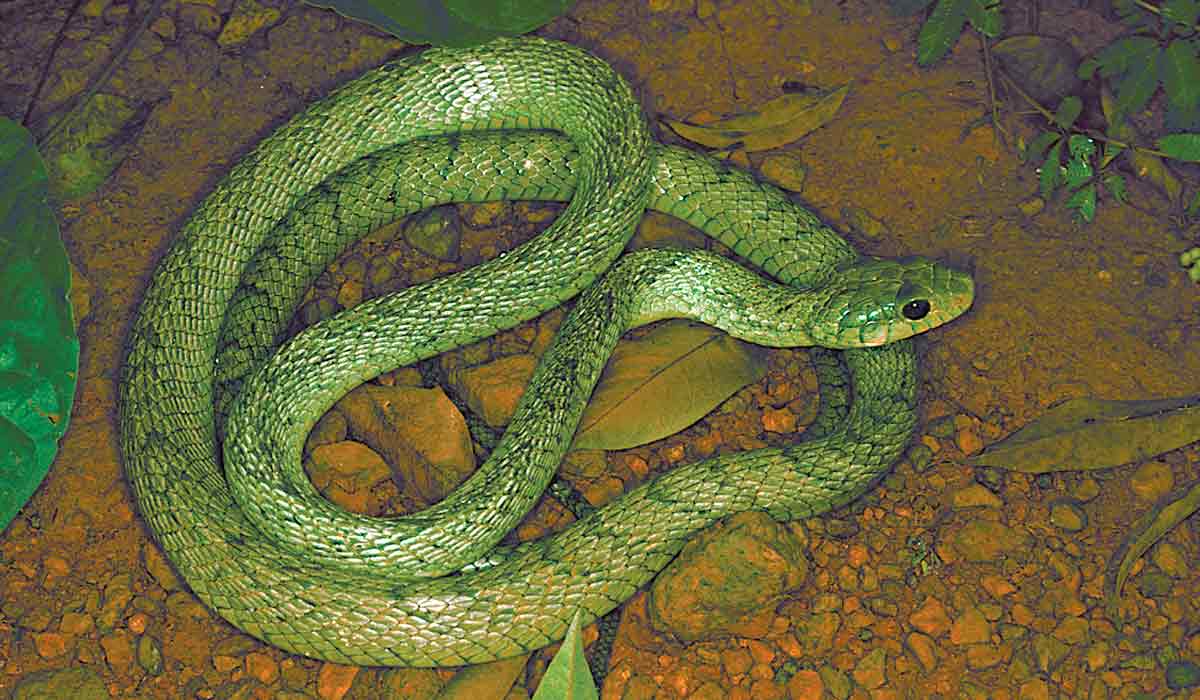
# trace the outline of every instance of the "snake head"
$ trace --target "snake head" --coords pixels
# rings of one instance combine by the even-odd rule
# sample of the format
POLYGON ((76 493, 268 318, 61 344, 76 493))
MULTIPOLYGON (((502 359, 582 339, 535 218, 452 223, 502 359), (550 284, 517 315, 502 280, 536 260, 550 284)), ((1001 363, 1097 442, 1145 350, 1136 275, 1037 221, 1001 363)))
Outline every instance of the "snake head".
POLYGON ((925 258, 909 257, 894 260, 867 258, 840 270, 826 288, 830 294, 814 315, 810 332, 816 345, 839 349, 876 346, 907 338, 939 326, 959 316, 971 306, 974 296, 974 284, 971 275, 925 258))

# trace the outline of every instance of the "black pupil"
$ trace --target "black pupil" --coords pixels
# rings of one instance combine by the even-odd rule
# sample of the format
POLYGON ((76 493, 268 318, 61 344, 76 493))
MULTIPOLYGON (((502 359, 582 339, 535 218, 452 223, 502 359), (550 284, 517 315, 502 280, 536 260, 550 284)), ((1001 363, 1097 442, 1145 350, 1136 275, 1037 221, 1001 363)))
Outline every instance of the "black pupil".
POLYGON ((919 320, 925 317, 930 311, 930 303, 924 299, 917 299, 909 302, 903 306, 902 311, 903 316, 909 320, 919 320))

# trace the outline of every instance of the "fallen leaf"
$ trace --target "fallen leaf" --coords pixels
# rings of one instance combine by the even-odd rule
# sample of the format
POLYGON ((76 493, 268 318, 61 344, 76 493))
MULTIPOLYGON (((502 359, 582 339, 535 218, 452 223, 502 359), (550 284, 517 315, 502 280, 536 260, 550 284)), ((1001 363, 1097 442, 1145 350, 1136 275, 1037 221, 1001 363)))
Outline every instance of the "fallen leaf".
POLYGON ((1109 566, 1109 574, 1106 578, 1109 601, 1113 601, 1120 593, 1135 562, 1161 537, 1200 509, 1200 482, 1192 485, 1180 495, 1176 492, 1166 497, 1153 509, 1135 523, 1119 549, 1114 553, 1109 566))
POLYGON ((1102 469, 1142 460, 1183 446, 1200 439, 1200 396, 1191 396, 1166 399, 1137 401, 1112 401, 1089 398, 1072 399, 1054 406, 1045 415, 966 461, 975 466, 989 466, 1027 473, 1102 469))
POLYGON ((849 88, 847 84, 833 90, 786 94, 765 103, 756 110, 703 126, 680 121, 664 120, 671 129, 684 138, 709 148, 726 149, 739 146, 748 152, 767 150, 793 142, 830 121, 839 109, 849 88))
POLYGON ((659 326, 638 340, 624 341, 616 348, 581 419, 573 449, 624 449, 647 443, 675 433, 697 421, 738 390, 764 376, 766 369, 766 349, 735 339, 709 326, 685 321, 672 321, 659 326))

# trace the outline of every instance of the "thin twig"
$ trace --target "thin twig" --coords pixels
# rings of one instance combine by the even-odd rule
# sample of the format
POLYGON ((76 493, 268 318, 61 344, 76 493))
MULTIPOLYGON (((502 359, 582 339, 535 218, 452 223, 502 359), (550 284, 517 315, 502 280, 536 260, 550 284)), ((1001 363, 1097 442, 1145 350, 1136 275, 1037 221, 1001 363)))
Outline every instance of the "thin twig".
POLYGON ((41 75, 33 92, 21 121, 22 125, 28 127, 28 123, 41 92, 47 80, 56 55, 65 38, 65 30, 82 5, 83 0, 75 0, 53 41, 46 61, 43 67, 41 75))
POLYGON ((988 100, 993 130, 1001 145, 1006 146, 1008 142, 1006 131, 1000 122, 999 111, 993 73, 993 66, 988 37, 980 33, 980 40, 985 62, 985 74, 988 90, 988 100))
MULTIPOLYGON (((1151 148, 1134 144, 1116 139, 1094 130, 1071 127, 1067 131, 1078 133, 1103 143, 1108 143, 1124 149, 1134 149, 1147 154, 1174 159, 1170 154, 1151 148)), ((1005 84, 1032 106, 1037 113, 1054 125, 1054 115, 1050 112, 1019 86, 1013 79, 1002 72, 997 73, 1005 84)))

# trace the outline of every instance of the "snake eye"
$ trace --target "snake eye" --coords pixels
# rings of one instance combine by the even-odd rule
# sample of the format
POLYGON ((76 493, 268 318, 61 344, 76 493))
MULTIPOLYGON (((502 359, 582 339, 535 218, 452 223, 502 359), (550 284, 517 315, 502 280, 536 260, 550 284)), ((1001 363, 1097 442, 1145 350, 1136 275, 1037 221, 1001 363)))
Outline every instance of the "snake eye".
POLYGON ((931 307, 929 301, 924 299, 918 299, 909 302, 903 306, 901 313, 906 319, 914 321, 924 318, 929 312, 931 307))

